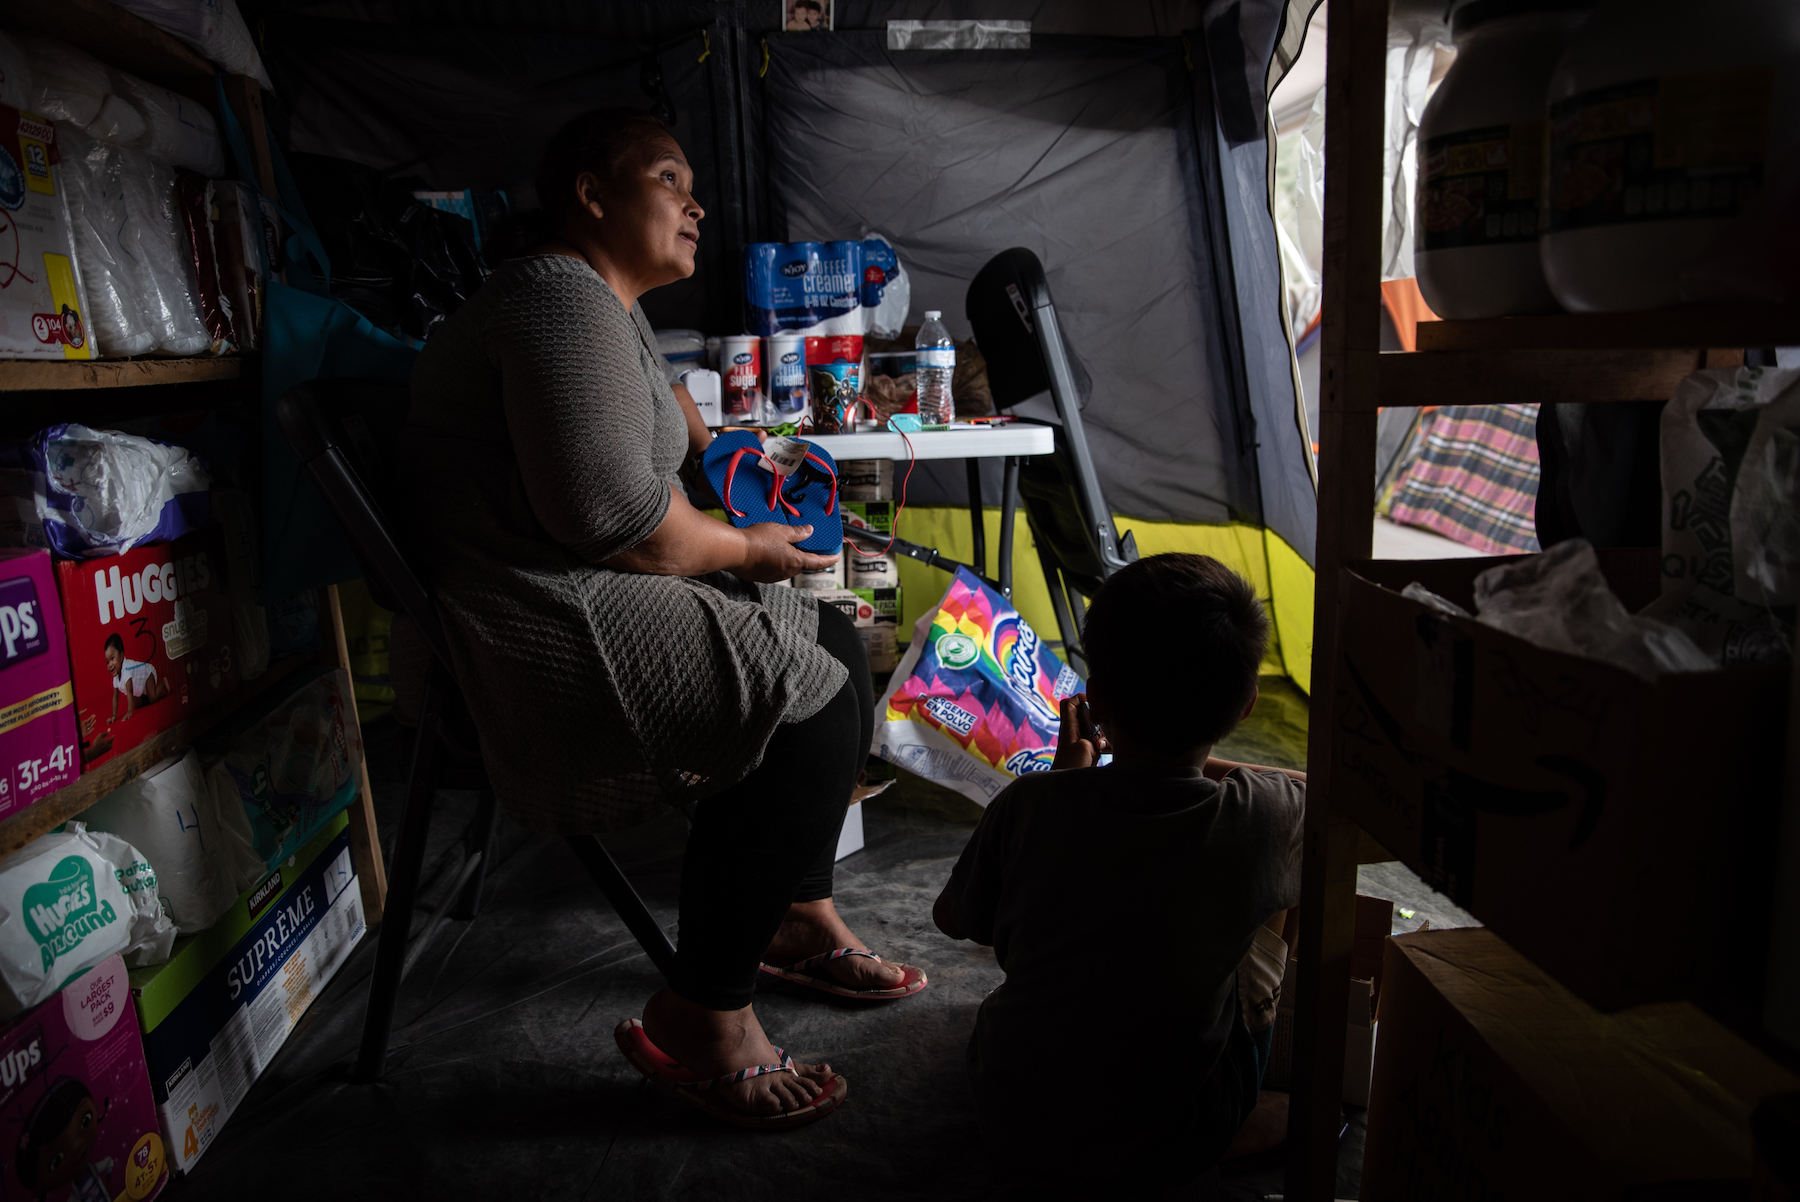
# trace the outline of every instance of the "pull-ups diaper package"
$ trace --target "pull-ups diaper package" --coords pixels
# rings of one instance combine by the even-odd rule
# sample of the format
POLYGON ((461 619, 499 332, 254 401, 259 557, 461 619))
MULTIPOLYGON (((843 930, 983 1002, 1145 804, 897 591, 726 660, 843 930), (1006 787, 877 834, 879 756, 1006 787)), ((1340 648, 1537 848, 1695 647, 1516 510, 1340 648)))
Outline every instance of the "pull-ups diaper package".
POLYGON ((0 1167, 0 1196, 9 1199, 115 1199, 147 1202, 159 1194, 169 1178, 167 1152, 160 1134, 144 1053, 135 1021, 126 967, 115 955, 70 982, 62 991, 0 1031, 0 1104, 9 1120, 0 1167))
POLYGON ((21 809, 75 780, 80 770, 73 689, 63 620, 49 554, 43 550, 0 549, 0 816, 21 809))
POLYGON ((1010 604, 966 569, 959 569, 941 603, 916 623, 912 641, 876 711, 878 720, 871 751, 882 758, 963 794, 984 806, 1018 775, 1050 769, 1058 734, 1060 699, 1081 691, 1082 681, 1040 638, 1010 604))

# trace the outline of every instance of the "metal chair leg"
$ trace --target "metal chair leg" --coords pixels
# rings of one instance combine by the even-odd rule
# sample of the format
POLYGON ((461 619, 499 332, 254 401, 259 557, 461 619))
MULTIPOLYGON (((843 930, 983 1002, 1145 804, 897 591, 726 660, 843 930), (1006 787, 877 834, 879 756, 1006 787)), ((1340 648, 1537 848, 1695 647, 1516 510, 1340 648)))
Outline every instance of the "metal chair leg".
POLYGON ((433 663, 422 708, 422 720, 414 748, 408 788, 390 869, 389 887, 366 1010, 363 1037, 355 1072, 357 1082, 371 1082, 381 1078, 406 956, 407 946, 430 823, 441 751, 438 706, 449 690, 442 664, 433 663))
POLYGON ((492 860, 491 851, 498 822, 499 813, 496 796, 490 785, 481 789, 477 809, 465 851, 473 868, 466 885, 457 895, 451 898, 448 908, 449 917, 460 920, 473 920, 479 913, 481 892, 492 860))
POLYGON ((650 913, 635 889, 597 837, 589 835, 566 836, 568 843, 632 934, 666 978, 670 975, 677 950, 650 913))
POLYGON ((1013 595, 1013 551, 1020 468, 1020 457, 1010 456, 1004 459, 999 539, 999 560, 996 573, 1002 595, 1010 601, 1013 595))
POLYGON ((969 493, 969 504, 972 527, 973 558, 975 571, 978 576, 986 576, 986 548, 984 510, 982 499, 980 460, 973 458, 965 460, 966 474, 969 493))

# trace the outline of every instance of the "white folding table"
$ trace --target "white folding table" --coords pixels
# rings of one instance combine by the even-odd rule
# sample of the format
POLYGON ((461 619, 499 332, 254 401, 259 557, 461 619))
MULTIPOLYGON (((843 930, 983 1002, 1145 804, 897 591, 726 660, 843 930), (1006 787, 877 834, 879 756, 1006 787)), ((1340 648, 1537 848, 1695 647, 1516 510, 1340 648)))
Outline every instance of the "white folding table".
MULTIPOLYGON (((1054 428, 1041 424, 1017 422, 1004 425, 917 432, 904 437, 894 431, 800 436, 829 453, 835 461, 878 459, 894 459, 897 472, 904 471, 905 460, 964 459, 967 466, 976 575, 986 577, 985 525, 979 474, 979 459, 1004 458, 999 553, 996 580, 1002 594, 1010 599, 1013 585, 1013 542, 1020 459, 1055 452, 1054 428)), ((952 568, 957 564, 931 549, 895 537, 892 550, 932 566, 952 568)))

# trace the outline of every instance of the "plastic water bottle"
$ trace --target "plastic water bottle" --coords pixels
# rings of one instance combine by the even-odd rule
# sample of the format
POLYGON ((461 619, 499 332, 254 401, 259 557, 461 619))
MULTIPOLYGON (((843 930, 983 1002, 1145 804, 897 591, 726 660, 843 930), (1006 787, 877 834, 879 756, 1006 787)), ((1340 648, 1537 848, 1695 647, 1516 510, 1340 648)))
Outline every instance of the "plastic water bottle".
POLYGON ((915 340, 919 420, 923 426, 943 426, 955 421, 952 386, 956 355, 954 343, 941 321, 941 311, 925 311, 925 321, 915 340))

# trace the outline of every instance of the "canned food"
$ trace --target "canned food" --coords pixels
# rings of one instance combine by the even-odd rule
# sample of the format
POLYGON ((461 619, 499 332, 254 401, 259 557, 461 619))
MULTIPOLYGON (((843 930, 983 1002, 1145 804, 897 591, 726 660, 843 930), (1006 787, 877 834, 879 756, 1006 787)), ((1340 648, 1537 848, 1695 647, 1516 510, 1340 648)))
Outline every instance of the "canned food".
POLYGON ((776 335, 764 340, 764 357, 768 379, 767 393, 770 408, 776 421, 791 420, 792 416, 806 412, 808 405, 805 356, 805 337, 796 335, 776 335))
POLYGON ((720 365, 723 378, 722 399, 723 415, 727 421, 754 421, 761 399, 761 339, 755 336, 725 336, 720 343, 720 365))

